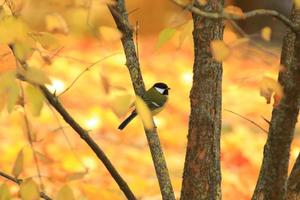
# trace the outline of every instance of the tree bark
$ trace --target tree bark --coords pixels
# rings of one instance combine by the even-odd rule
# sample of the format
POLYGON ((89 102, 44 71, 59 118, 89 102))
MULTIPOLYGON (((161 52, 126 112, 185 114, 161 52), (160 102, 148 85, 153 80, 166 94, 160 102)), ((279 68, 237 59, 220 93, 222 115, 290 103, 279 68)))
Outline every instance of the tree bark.
MULTIPOLYGON (((135 93, 137 95, 142 97, 145 92, 145 88, 139 64, 139 60, 136 52, 135 45, 133 39, 133 32, 129 23, 128 16, 126 9, 124 0, 117 0, 115 5, 110 5, 109 9, 113 17, 118 29, 122 32, 123 35, 121 39, 123 47, 126 57, 126 65, 129 71, 135 93)), ((152 130, 145 130, 146 135, 151 154, 155 169, 161 192, 162 198, 164 200, 175 200, 175 197, 169 174, 163 152, 157 132, 156 127, 152 130)))
POLYGON ((295 163, 292 170, 288 180, 287 189, 287 191, 286 200, 299 200, 300 198, 300 152, 295 163))
MULTIPOLYGON (((202 17, 193 13, 194 28, 193 33, 194 45, 194 49, 193 84, 190 94, 191 112, 189 120, 188 143, 184 169, 183 180, 181 195, 181 200, 190 200, 194 199, 201 200, 217 200, 221 199, 221 181, 220 158, 220 143, 221 121, 222 73, 222 64, 214 60, 210 48, 210 44, 212 40, 222 40, 224 26, 221 19, 210 19, 202 17)), ((221 10, 224 4, 224 0, 210 0, 202 9, 208 12, 221 10)), ((196 3, 196 7, 200 8, 199 4, 196 3)))
MULTIPOLYGON (((280 71, 278 79, 279 83, 283 86, 284 96, 277 107, 273 108, 270 127, 267 141, 264 148, 264 156, 257 184, 252 199, 255 200, 282 200, 286 198, 286 187, 290 149, 291 143, 293 139, 295 126, 299 112, 300 98, 300 38, 299 33, 297 34, 288 31, 288 32, 284 39, 283 44, 281 58, 281 63, 285 68, 284 70, 280 71)), ((296 24, 294 25, 300 25, 300 10, 293 9, 290 19, 296 24)))

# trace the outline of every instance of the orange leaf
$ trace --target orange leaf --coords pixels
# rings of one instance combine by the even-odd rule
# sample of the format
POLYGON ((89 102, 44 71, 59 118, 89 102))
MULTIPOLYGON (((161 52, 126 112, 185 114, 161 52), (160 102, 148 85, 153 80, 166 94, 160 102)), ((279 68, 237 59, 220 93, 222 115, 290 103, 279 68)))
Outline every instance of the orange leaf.
POLYGON ((221 40, 215 40, 211 42, 211 49, 214 59, 220 62, 224 61, 230 54, 230 50, 226 44, 221 40))
POLYGON ((295 7, 296 9, 300 9, 300 0, 294 0, 295 7))
POLYGON ((207 4, 207 0, 197 0, 200 5, 203 6, 207 4))
POLYGON ((269 104, 271 100, 272 95, 273 95, 274 103, 273 105, 274 107, 278 105, 283 96, 283 90, 281 85, 275 80, 271 78, 267 77, 263 77, 263 78, 260 83, 260 95, 266 98, 267 102, 267 104, 269 104))
POLYGON ((57 13, 52 13, 54 14, 50 14, 45 17, 46 29, 50 32, 57 33, 61 33, 65 34, 68 33, 68 28, 67 24, 62 16, 57 13))

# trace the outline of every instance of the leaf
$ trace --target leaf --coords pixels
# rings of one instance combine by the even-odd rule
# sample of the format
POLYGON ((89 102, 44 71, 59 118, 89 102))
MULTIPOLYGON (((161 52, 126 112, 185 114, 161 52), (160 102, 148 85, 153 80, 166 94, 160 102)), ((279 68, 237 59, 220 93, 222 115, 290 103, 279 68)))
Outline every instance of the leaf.
POLYGON ((47 50, 53 51, 54 50, 58 49, 60 46, 59 40, 56 37, 49 33, 45 32, 35 32, 37 33, 33 33, 32 36, 35 40, 41 44, 41 46, 47 50))
POLYGON ((18 100, 20 92, 20 90, 18 85, 16 81, 16 75, 15 71, 9 71, 1 74, 0 75, 0 95, 2 98, 2 107, 6 99, 8 113, 9 111, 10 113, 13 109, 18 100))
POLYGON ((137 95, 135 104, 137 112, 141 118, 145 128, 148 130, 152 130, 154 127, 152 116, 152 114, 146 103, 143 100, 143 99, 138 96, 137 95))
POLYGON ((31 179, 27 179, 21 183, 20 188, 20 195, 22 200, 38 200, 40 199, 40 195, 38 186, 35 181, 34 181, 30 178, 31 179))
POLYGON ((4 183, 2 185, 1 183, 0 190, 0 200, 10 200, 11 198, 11 197, 8 186, 4 183))
POLYGON ((261 31, 261 37, 266 41, 270 41, 271 37, 272 29, 269 27, 264 27, 261 31))
POLYGON ((245 16, 241 8, 236 6, 230 5, 228 6, 223 10, 227 13, 227 14, 237 16, 244 18, 245 16))
POLYGON ((51 82, 49 78, 46 74, 45 72, 38 68, 33 67, 29 67, 25 70, 23 70, 19 73, 22 75, 23 75, 26 80, 30 82, 42 85, 45 84, 50 84, 51 82))
POLYGON ((27 100, 26 104, 28 105, 29 109, 33 115, 34 116, 39 116, 42 109, 44 100, 44 96, 40 89, 31 85, 27 85, 25 92, 26 92, 27 100))
POLYGON ((66 22, 62 16, 60 14, 56 13, 51 13, 53 14, 48 14, 45 18, 46 29, 50 32, 54 33, 58 33, 67 34, 69 30, 66 22))
POLYGON ((122 37, 122 33, 117 29, 112 27, 106 26, 100 26, 99 29, 99 33, 102 39, 106 41, 109 41, 110 42, 118 40, 122 37))
POLYGON ((130 93, 126 92, 113 92, 115 93, 111 93, 110 98, 110 104, 113 112, 119 117, 120 117, 126 114, 128 111, 134 100, 132 95, 130 93))
POLYGON ((276 107, 279 103, 283 96, 283 90, 281 85, 275 80, 271 78, 267 77, 263 77, 263 78, 260 83, 260 95, 264 97, 267 101, 267 104, 269 104, 271 100, 272 94, 273 96, 274 102, 273 106, 276 107))
POLYGON ((76 172, 69 175, 67 179, 69 181, 79 180, 84 178, 85 174, 86 176, 88 172, 88 170, 87 170, 83 172, 76 172))
POLYGON ((159 34, 159 36, 157 44, 157 48, 159 48, 169 41, 175 34, 176 33, 176 29, 172 28, 166 28, 162 30, 159 34))
POLYGON ((295 7, 296 9, 300 9, 300 0, 294 0, 295 7))
POLYGON ((0 43, 5 44, 9 44, 13 43, 17 41, 22 42, 20 41, 25 41, 27 38, 27 33, 29 30, 25 23, 18 18, 13 17, 11 16, 7 16, 9 17, 5 17, 0 20, 0 43))
POLYGON ((15 161, 12 171, 12 175, 17 178, 23 170, 24 161, 24 157, 23 150, 20 150, 15 161))
POLYGON ((221 62, 223 61, 227 58, 228 58, 230 54, 230 50, 226 44, 221 40, 215 40, 210 42, 212 43, 210 44, 212 53, 215 60, 219 61, 217 62, 221 62))
POLYGON ((66 185, 62 187, 58 192, 55 198, 55 200, 75 200, 75 197, 71 188, 67 185, 66 185))
POLYGON ((24 60, 28 59, 32 54, 33 52, 33 48, 29 43, 21 42, 23 43, 17 42, 15 43, 14 43, 13 47, 16 57, 20 60, 24 60))

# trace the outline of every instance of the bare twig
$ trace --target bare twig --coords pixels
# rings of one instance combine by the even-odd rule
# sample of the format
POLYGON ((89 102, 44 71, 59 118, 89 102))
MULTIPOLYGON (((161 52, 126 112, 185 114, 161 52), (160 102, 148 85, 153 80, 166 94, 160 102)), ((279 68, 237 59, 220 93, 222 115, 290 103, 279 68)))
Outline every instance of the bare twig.
POLYGON ((93 63, 88 66, 82 71, 78 74, 78 75, 72 82, 64 91, 59 94, 59 96, 61 96, 69 90, 77 81, 84 73, 90 70, 90 69, 104 60, 109 58, 118 54, 121 54, 117 52, 118 53, 114 53, 104 57, 93 63))
POLYGON ((268 131, 263 128, 258 124, 252 120, 249 119, 233 111, 227 109, 223 109, 226 111, 234 114, 246 120, 254 125, 264 132, 268 134, 268 131))
MULTIPOLYGON (((63 106, 59 101, 57 97, 58 96, 53 95, 46 87, 42 85, 38 85, 41 90, 48 101, 63 118, 73 129, 88 145, 104 165, 116 182, 127 198, 129 200, 136 200, 136 198, 131 190, 125 181, 118 172, 104 152, 91 137, 86 130, 81 127, 66 110, 63 106)), ((19 62, 25 70, 29 67, 28 66, 26 62, 21 60, 18 60, 19 62)), ((14 55, 15 55, 13 45, 10 45, 10 47, 14 55)), ((23 78, 25 77, 19 76, 19 78, 25 81, 27 81, 23 78)), ((36 86, 37 85, 32 83, 32 84, 36 86)))
MULTIPOLYGON (((1 171, 0 172, 0 176, 15 183, 19 185, 21 184, 23 180, 21 179, 16 178, 12 176, 1 171)), ((43 192, 40 192, 40 197, 46 200, 52 200, 50 197, 43 192)))
MULTIPOLYGON (((123 36, 121 39, 126 57, 126 65, 129 71, 131 79, 134 89, 136 95, 141 96, 145 93, 145 88, 144 83, 139 65, 139 62, 135 46, 133 39, 133 32, 131 26, 129 25, 128 14, 126 10, 125 4, 124 0, 117 0, 115 5, 107 5, 113 17, 118 29, 122 32, 123 36)), ((152 157, 161 192, 162 198, 164 200, 175 200, 175 197, 170 179, 169 174, 163 152, 158 135, 156 129, 150 131, 145 129, 145 131, 152 157)))
POLYGON ((174 3, 180 7, 198 15, 208 18, 215 19, 239 20, 243 20, 257 16, 269 16, 274 17, 285 24, 288 27, 295 33, 299 32, 300 27, 291 22, 289 19, 280 13, 274 10, 264 9, 258 9, 247 12, 244 12, 243 15, 237 15, 224 12, 226 11, 220 12, 207 12, 200 9, 196 7, 191 4, 184 4, 177 0, 170 0, 174 3))
POLYGON ((45 86, 39 86, 48 101, 56 110, 63 118, 76 132, 89 146, 93 151, 96 155, 102 162, 110 173, 111 175, 114 179, 127 198, 129 200, 136 200, 136 198, 127 184, 117 171, 109 159, 104 152, 91 137, 86 130, 83 129, 73 118, 65 109, 59 101, 57 97, 52 94, 45 86))

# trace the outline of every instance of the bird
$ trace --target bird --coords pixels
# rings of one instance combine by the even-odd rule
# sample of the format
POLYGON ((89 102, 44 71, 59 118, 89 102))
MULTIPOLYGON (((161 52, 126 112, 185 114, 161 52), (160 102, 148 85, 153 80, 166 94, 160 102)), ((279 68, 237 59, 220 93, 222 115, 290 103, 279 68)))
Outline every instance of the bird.
MULTIPOLYGON (((165 105, 168 100, 168 96, 169 92, 170 89, 166 83, 161 82, 157 82, 149 89, 148 89, 142 97, 148 107, 151 111, 152 115, 155 115, 162 111, 165 105)), ((120 124, 118 128, 119 130, 123 130, 137 115, 137 112, 135 108, 130 115, 120 124)))

